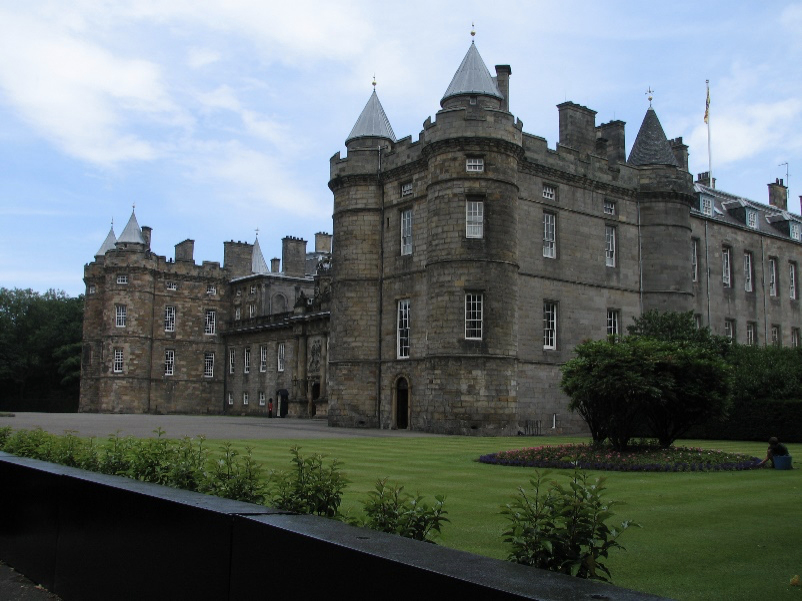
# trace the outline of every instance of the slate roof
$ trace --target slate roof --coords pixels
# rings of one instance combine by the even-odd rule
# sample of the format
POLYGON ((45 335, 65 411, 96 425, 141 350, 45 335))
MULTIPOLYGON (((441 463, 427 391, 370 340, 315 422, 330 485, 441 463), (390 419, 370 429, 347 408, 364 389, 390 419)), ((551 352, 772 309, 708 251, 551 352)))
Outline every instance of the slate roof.
POLYGON ((368 137, 384 138, 396 143, 396 138, 389 121, 374 89, 367 103, 346 140, 346 144, 355 138, 368 137))
POLYGON ((117 243, 126 243, 145 244, 145 241, 143 237, 134 212, 132 210, 132 214, 127 224, 117 241, 117 243))
POLYGON ((252 273, 257 274, 264 274, 269 273, 269 269, 262 252, 259 244, 258 235, 253 245, 252 256, 252 273))
POLYGON ((679 166, 662 127, 654 109, 650 106, 647 111, 629 156, 628 163, 636 166, 647 165, 668 165, 679 166))
POLYGON ((108 234, 106 238, 102 244, 99 250, 95 253, 94 257, 104 256, 107 251, 115 248, 115 244, 117 240, 112 225, 108 234))
POLYGON ((480 55, 473 40, 470 47, 441 100, 441 105, 450 97, 467 94, 476 95, 486 95, 504 99, 480 55))

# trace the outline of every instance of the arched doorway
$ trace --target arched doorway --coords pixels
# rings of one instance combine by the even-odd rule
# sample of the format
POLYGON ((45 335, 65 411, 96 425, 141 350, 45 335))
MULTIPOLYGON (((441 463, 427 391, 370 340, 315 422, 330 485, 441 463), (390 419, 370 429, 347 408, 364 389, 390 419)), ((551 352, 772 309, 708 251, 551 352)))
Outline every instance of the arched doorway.
POLYGON ((396 383, 395 423, 397 429, 407 429, 409 425, 409 385, 406 378, 399 377, 396 383))

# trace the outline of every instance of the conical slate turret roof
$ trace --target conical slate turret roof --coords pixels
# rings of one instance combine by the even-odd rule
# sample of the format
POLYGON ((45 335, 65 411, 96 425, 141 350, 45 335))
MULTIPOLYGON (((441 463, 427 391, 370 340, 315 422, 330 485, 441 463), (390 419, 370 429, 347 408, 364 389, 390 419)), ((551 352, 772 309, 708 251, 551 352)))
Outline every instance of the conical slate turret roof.
POLYGON ((124 243, 146 244, 143 237, 134 212, 132 210, 132 214, 122 233, 117 241, 117 244, 124 243))
POLYGON ((636 166, 649 165, 668 165, 679 166, 662 127, 654 109, 650 106, 647 111, 629 156, 628 163, 636 166))
POLYGON ((459 95, 486 95, 504 99, 480 55, 473 41, 470 47, 444 95, 441 101, 441 107, 448 98, 459 95))
POLYGON ((104 256, 107 251, 115 248, 116 238, 112 225, 108 234, 106 238, 102 244, 99 250, 95 253, 94 257, 104 256))
POLYGON ((397 141, 389 121, 385 113, 374 88, 373 92, 367 103, 346 140, 346 144, 354 139, 364 137, 372 137, 388 139, 393 142, 397 141))
POLYGON ((252 273, 257 274, 264 274, 270 272, 261 250, 257 236, 253 246, 252 255, 252 273))

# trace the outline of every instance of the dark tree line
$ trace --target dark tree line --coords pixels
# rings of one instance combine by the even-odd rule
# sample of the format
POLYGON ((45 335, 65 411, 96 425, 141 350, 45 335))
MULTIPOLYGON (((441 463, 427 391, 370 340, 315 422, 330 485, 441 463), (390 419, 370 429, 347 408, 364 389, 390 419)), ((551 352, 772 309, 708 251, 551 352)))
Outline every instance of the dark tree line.
POLYGON ((77 411, 80 381, 83 297, 71 298, 62 291, 50 290, 43 294, 31 290, 0 288, 0 408, 7 410, 28 411, 77 411))

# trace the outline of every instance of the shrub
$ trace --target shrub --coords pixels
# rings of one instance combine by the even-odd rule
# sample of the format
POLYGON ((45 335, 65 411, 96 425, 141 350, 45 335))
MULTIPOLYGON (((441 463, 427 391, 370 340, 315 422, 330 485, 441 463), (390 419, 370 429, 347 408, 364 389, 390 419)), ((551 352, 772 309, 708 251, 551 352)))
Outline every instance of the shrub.
POLYGON ((172 487, 188 490, 199 491, 207 477, 208 451, 204 446, 205 437, 201 436, 194 440, 189 437, 185 437, 174 444, 171 463, 168 470, 166 484, 172 487))
POLYGON ((324 455, 317 454, 304 458, 300 453, 299 447, 295 446, 291 450, 293 467, 291 471, 271 471, 268 476, 268 504, 277 508, 297 513, 314 514, 331 518, 337 516, 344 489, 348 481, 341 472, 336 458, 327 466, 323 463, 324 455))
POLYGON ((510 561, 578 577, 608 581, 612 575, 602 560, 607 558, 611 548, 625 549, 616 541, 621 533, 629 527, 638 525, 628 521, 622 522, 619 530, 609 527, 605 522, 614 515, 609 509, 616 503, 602 500, 605 478, 597 478, 592 484, 587 473, 575 469, 568 488, 552 480, 546 489, 545 475, 538 472, 530 481, 533 491, 529 493, 521 487, 511 503, 505 505, 502 512, 510 522, 510 528, 504 534, 504 542, 511 544, 510 561))
POLYGON ((423 497, 419 495, 415 496, 403 492, 403 485, 387 486, 387 478, 378 480, 374 491, 370 491, 368 500, 364 502, 365 519, 351 521, 355 524, 380 531, 399 535, 421 541, 433 542, 434 538, 440 534, 443 523, 448 521, 444 507, 445 500, 443 496, 435 496, 435 502, 430 506, 423 501, 423 497))
POLYGON ((119 432, 109 436, 107 443, 104 446, 99 458, 98 471, 105 474, 114 475, 128 475, 131 467, 131 463, 130 458, 135 441, 132 437, 120 438, 119 432))
POLYGON ((157 436, 153 438, 138 440, 134 439, 128 450, 128 467, 126 475, 134 479, 159 484, 166 484, 172 459, 172 454, 169 440, 163 437, 164 432, 160 427, 153 431, 157 436))
POLYGON ((244 456, 240 457, 239 452, 233 449, 231 443, 227 442, 223 447, 223 454, 221 458, 215 460, 199 487, 199 492, 240 501, 259 504, 264 502, 265 497, 264 493, 265 487, 263 480, 260 474, 260 467, 252 458, 251 448, 247 448, 244 456))

